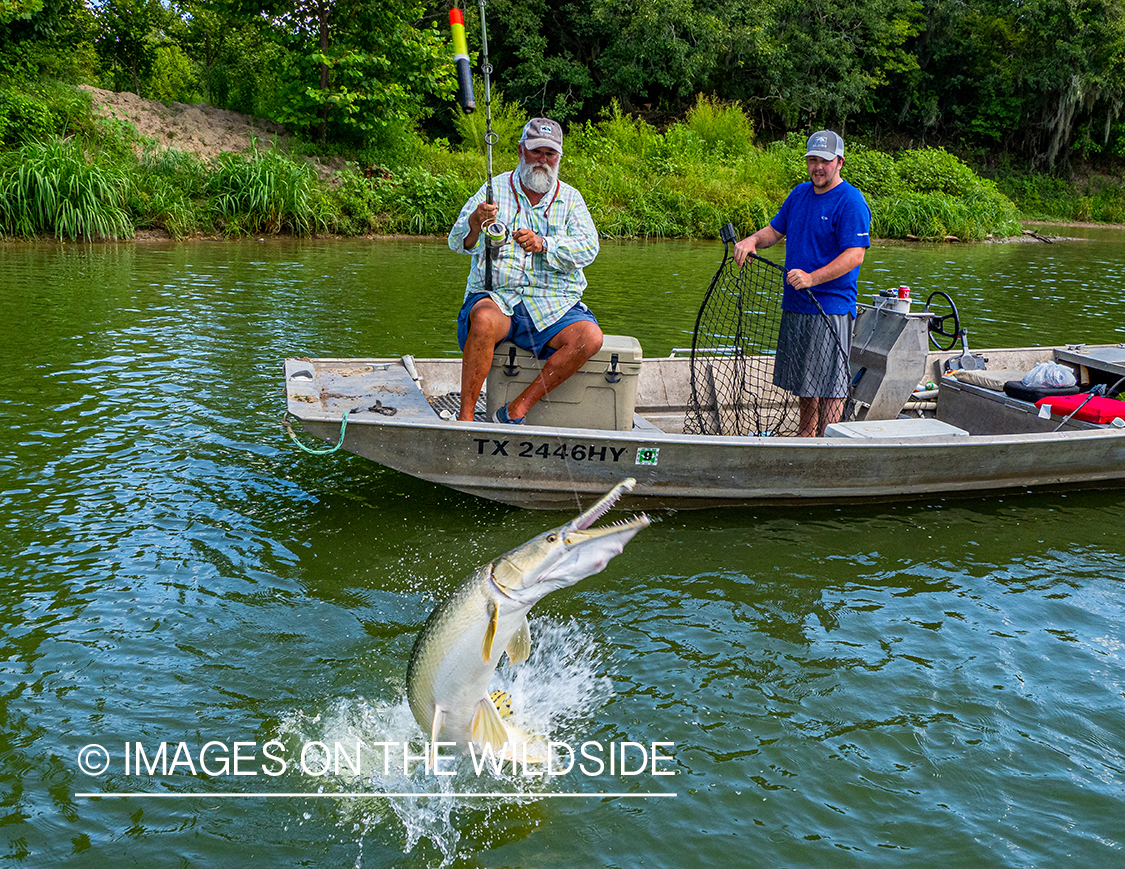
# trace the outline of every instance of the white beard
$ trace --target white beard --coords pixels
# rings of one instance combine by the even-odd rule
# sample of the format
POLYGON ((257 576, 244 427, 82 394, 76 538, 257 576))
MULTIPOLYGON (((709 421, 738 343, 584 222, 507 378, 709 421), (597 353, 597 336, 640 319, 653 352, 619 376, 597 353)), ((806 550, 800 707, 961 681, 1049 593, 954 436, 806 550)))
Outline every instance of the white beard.
POLYGON ((553 167, 529 164, 521 157, 518 169, 518 173, 521 183, 529 190, 535 193, 544 194, 557 184, 558 170, 558 163, 553 167))

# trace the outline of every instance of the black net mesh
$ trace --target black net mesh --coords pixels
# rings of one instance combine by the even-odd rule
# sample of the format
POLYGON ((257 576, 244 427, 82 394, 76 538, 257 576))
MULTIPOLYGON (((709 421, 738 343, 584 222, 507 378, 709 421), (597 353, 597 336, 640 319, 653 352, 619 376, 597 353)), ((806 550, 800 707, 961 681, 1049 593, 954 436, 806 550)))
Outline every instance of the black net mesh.
POLYGON ((850 347, 850 337, 837 335, 833 320, 827 317, 808 289, 803 291, 816 313, 781 317, 785 270, 767 259, 752 256, 741 270, 732 258, 725 257, 707 292, 698 315, 692 343, 691 390, 683 431, 690 434, 769 436, 797 435, 800 429, 799 396, 838 399, 845 409, 842 418, 851 416, 851 387, 846 346, 850 347))

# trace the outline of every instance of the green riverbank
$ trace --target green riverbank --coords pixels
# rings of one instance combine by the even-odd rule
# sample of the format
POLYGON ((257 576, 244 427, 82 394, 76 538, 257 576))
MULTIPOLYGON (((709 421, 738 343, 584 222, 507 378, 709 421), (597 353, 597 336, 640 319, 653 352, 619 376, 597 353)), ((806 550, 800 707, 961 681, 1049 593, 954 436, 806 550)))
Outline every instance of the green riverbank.
MULTIPOLYGON (((0 234, 7 238, 56 237, 63 239, 129 238, 153 229, 175 237, 289 234, 301 235, 444 234, 485 174, 482 113, 458 118, 459 142, 406 136, 390 150, 347 153, 294 141, 259 142, 245 153, 225 152, 209 159, 140 135, 130 123, 95 116, 89 94, 59 83, 0 87, 0 234), (334 158, 340 169, 318 175, 309 158, 334 158)), ((700 98, 686 116, 661 130, 616 108, 595 122, 570 125, 562 176, 582 191, 605 237, 713 238, 727 220, 746 233, 764 225, 793 186, 805 179, 802 134, 764 145, 756 142, 752 123, 740 107, 700 98)), ((1125 222, 1125 187, 1107 178, 1084 189, 1056 177, 1030 174, 985 178, 958 157, 940 148, 912 148, 890 153, 850 141, 844 176, 864 192, 873 210, 873 235, 883 238, 978 240, 1019 234, 1021 218, 1125 222)), ((494 99, 494 171, 512 169, 523 111, 494 99)))

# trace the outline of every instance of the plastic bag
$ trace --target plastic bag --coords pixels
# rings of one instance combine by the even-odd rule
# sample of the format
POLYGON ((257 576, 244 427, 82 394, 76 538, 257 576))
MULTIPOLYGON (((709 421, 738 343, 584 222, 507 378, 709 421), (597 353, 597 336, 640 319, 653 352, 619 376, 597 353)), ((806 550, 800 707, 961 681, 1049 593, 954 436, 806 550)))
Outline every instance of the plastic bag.
POLYGON ((1027 387, 1066 388, 1075 386, 1077 381, 1072 370, 1055 362, 1042 362, 1035 365, 1021 380, 1022 385, 1027 387))

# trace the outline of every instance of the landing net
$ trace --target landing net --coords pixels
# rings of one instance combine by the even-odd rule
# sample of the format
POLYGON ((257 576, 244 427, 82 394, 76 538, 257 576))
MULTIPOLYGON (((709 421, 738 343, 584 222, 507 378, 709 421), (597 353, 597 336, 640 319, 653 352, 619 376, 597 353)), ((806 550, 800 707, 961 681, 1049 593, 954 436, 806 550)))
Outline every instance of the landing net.
POLYGON ((782 325, 782 300, 785 289, 785 269, 757 255, 749 259, 741 270, 726 252, 735 232, 728 226, 723 228, 724 258, 709 287, 698 315, 692 343, 691 388, 684 429, 687 434, 770 436, 797 435, 800 426, 798 395, 843 399, 846 419, 853 415, 847 353, 830 320, 810 291, 789 289, 813 313, 790 315, 782 325))

